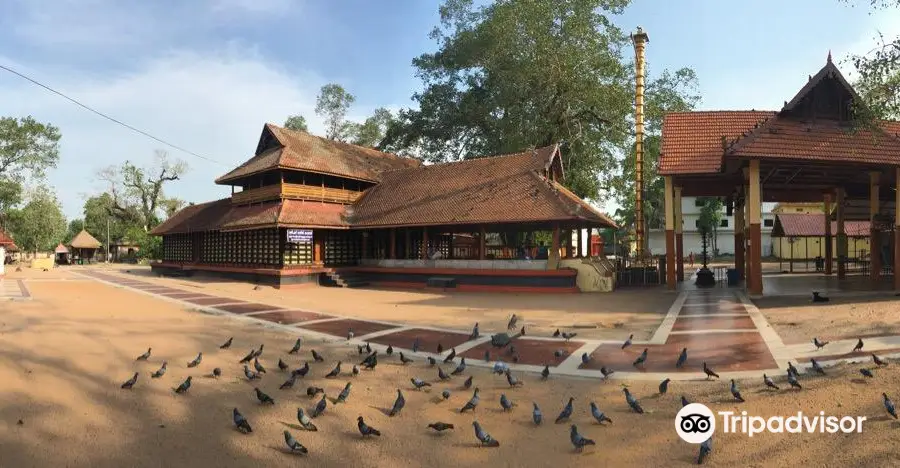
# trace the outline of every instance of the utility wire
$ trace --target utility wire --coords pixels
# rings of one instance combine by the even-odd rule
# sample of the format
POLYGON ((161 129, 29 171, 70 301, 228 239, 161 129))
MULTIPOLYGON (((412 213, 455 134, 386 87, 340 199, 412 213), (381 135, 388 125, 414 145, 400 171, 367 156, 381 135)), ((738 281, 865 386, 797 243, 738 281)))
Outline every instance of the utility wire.
POLYGON ((177 145, 164 140, 94 109, 63 93, 52 88, 9 67, 0 64, 0 69, 4 70, 30 82, 73 103, 82 108, 117 124, 172 148, 206 161, 225 167, 229 167, 223 163, 201 155, 177 145))

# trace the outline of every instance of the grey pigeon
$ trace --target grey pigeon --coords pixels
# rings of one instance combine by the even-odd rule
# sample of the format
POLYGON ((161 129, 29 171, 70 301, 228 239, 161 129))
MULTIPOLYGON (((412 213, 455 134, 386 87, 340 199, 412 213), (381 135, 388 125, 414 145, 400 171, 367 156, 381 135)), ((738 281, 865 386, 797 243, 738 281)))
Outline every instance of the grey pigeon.
POLYGON ((888 412, 894 419, 898 419, 898 416, 896 412, 894 404, 887 394, 883 392, 883 403, 885 408, 888 412))
POLYGON ((731 393, 736 400, 740 402, 745 402, 745 400, 741 395, 739 390, 734 379, 731 380, 731 385, 730 389, 731 393))
POLYGON ((309 363, 305 362, 303 367, 300 368, 293 371, 291 373, 300 377, 305 377, 308 373, 310 369, 309 363))
POLYGON ((244 368, 244 373, 247 379, 249 380, 253 380, 258 379, 260 378, 259 374, 254 372, 250 370, 248 366, 245 364, 243 370, 244 368))
POLYGON ((311 398, 315 396, 319 393, 325 393, 324 389, 323 389, 319 387, 309 386, 306 391, 307 396, 311 398))
POLYGON ((279 369, 279 370, 283 372, 288 370, 290 368, 289 367, 280 357, 277 364, 277 366, 279 369))
POLYGON ((668 387, 668 385, 671 380, 672 379, 666 378, 659 385, 659 394, 663 394, 667 393, 668 387))
POLYGON ((602 365, 600 371, 604 378, 605 379, 606 379, 616 371, 609 369, 602 365))
POLYGON ((323 414, 327 407, 327 401, 324 392, 320 401, 319 401, 310 415, 313 419, 323 414))
POLYGON ((212 374, 213 376, 217 378, 221 376, 222 374, 222 372, 220 368, 217 367, 213 369, 212 374))
POLYGON ((486 362, 490 362, 491 358, 490 350, 489 349, 485 349, 483 357, 483 360, 486 362))
POLYGON ((219 346, 220 349, 229 349, 231 346, 233 341, 233 337, 230 337, 229 339, 225 341, 222 345, 219 346))
POLYGON ((648 348, 645 348, 639 356, 633 363, 634 368, 644 364, 647 358, 648 350, 648 348))
POLYGON ((168 362, 164 361, 161 366, 158 370, 151 374, 151 378, 159 378, 163 376, 166 373, 167 369, 167 363, 168 362))
POLYGON ((644 410, 639 403, 631 394, 627 387, 622 389, 625 395, 627 403, 633 411, 639 414, 643 414, 644 410))
POLYGON ((151 355, 152 348, 148 348, 148 350, 144 353, 136 358, 136 361, 148 360, 151 355))
POLYGON ((537 404, 538 403, 533 403, 533 411, 532 416, 533 420, 536 425, 540 425, 542 422, 542 412, 537 404))
POLYGON ((549 378, 550 374, 549 365, 545 365, 544 369, 541 372, 541 378, 542 380, 546 380, 549 378))
POLYGON ((451 394, 452 393, 448 390, 443 390, 441 396, 442 394, 443 399, 446 400, 450 398, 451 394))
POLYGON ((365 348, 367 353, 372 353, 372 349, 369 343, 367 341, 365 344, 365 348))
POLYGON ((590 362, 590 358, 589 354, 585 352, 586 353, 583 353, 581 358, 582 364, 586 364, 590 362))
POLYGON ((364 354, 364 349, 365 349, 363 345, 357 345, 358 354, 360 355, 364 354))
POLYGON ((283 433, 285 442, 288 447, 292 453, 298 453, 307 454, 309 450, 301 444, 291 435, 289 431, 285 430, 283 433))
POLYGON ((817 337, 813 337, 813 344, 816 346, 817 350, 820 350, 830 342, 824 341, 820 341, 817 337))
POLYGON ((859 371, 863 376, 869 378, 873 378, 874 376, 870 369, 865 368, 861 368, 859 371))
POLYGON ((429 356, 428 355, 427 360, 428 364, 433 367, 434 366, 435 366, 437 362, 436 361, 433 357, 429 356))
POLYGON ((329 378, 334 378, 340 375, 341 371, 341 366, 342 362, 338 360, 338 362, 334 368, 324 377, 329 378))
POLYGON ((577 336, 577 333, 567 333, 563 332, 562 335, 562 336, 567 342, 569 341, 576 336, 577 336))
POLYGON ((795 375, 791 373, 787 373, 788 379, 787 379, 789 383, 792 388, 802 389, 801 385, 798 381, 795 375))
POLYGON ((434 423, 429 423, 428 427, 438 432, 442 432, 446 430, 450 430, 454 429, 454 425, 452 424, 441 422, 436 422, 434 423))
POLYGON ((403 352, 400 352, 399 355, 400 360, 402 364, 405 364, 413 362, 413 360, 409 358, 406 357, 403 352))
POLYGON ((349 381, 339 394, 337 398, 335 399, 335 403, 345 403, 350 393, 352 385, 349 381))
POLYGON ((556 338, 560 336, 561 334, 561 332, 559 328, 557 328, 555 332, 552 335, 552 337, 556 338))
POLYGON ((419 337, 416 337, 412 345, 412 348, 411 348, 414 353, 416 353, 419 351, 420 345, 420 341, 419 337))
POLYGON ((442 368, 438 367, 438 376, 441 381, 449 380, 451 377, 444 372, 442 368))
POLYGON ((257 358, 261 356, 263 352, 264 346, 262 343, 258 349, 254 351, 254 358, 257 358))
POLYGON ((474 412, 480 401, 479 394, 480 389, 476 387, 473 393, 473 395, 470 399, 458 412, 463 413, 470 410, 474 412))
POLYGON ((467 390, 471 388, 473 383, 473 376, 470 376, 464 381, 463 385, 463 389, 467 390))
POLYGON ((311 353, 315 362, 324 362, 324 359, 315 349, 311 350, 311 353))
POLYGON ((355 376, 359 375, 359 368, 356 366, 358 365, 353 365, 352 370, 351 372, 353 376, 355 376))
POLYGON ((822 296, 819 291, 815 291, 813 292, 812 293, 812 302, 816 303, 829 302, 830 298, 826 296, 822 296))
POLYGON ((682 395, 681 398, 682 407, 686 406, 690 404, 690 402, 686 397, 682 395))
POLYGON ((308 431, 317 431, 317 427, 313 424, 310 418, 305 413, 302 408, 298 407, 297 412, 297 417, 298 421, 303 428, 308 431))
POLYGON ((132 389, 133 387, 136 383, 138 379, 139 373, 135 372, 133 376, 122 384, 121 383, 121 388, 124 389, 132 389))
POLYGON ((300 349, 302 345, 302 338, 297 338, 294 345, 293 346, 288 352, 288 354, 297 354, 300 349))
MULTIPOLYGON (((816 372, 822 375, 826 375, 825 371, 821 365, 814 359, 811 359, 810 361, 812 369, 816 372)), ((796 370, 794 373, 796 376, 796 370)))
POLYGON ((700 444, 700 446, 697 464, 702 464, 707 457, 708 457, 711 452, 712 437, 710 435, 710 438, 700 444))
POLYGON ((446 356, 443 362, 445 363, 449 363, 454 360, 456 356, 456 352, 455 348, 452 348, 450 353, 446 356))
POLYGON ((573 404, 574 398, 570 397, 567 404, 565 405, 563 409, 558 416, 554 422, 558 424, 567 420, 570 418, 573 412, 573 404))
POLYGON ((174 392, 178 394, 183 394, 187 392, 191 386, 192 378, 192 376, 188 376, 178 387, 174 389, 174 392))
POLYGON ((260 362, 259 364, 258 358, 254 358, 253 362, 254 366, 254 369, 259 373, 266 373, 266 370, 260 362))
POLYGON ((510 330, 515 329, 518 321, 518 318, 516 314, 513 314, 509 321, 507 326, 507 330, 510 330))
POLYGON ((363 417, 359 416, 357 419, 358 430, 363 437, 376 436, 380 437, 381 435, 380 431, 366 424, 363 417))
POLYGON ((676 364, 676 368, 681 368, 685 363, 687 359, 687 347, 683 348, 677 360, 676 364))
POLYGON ((392 345, 388 345, 387 350, 386 348, 386 353, 389 357, 390 356, 393 354, 393 349, 392 345))
POLYGON ((864 345, 863 340, 860 338, 857 343, 853 349, 853 352, 856 352, 861 351, 864 345))
POLYGON ((431 384, 415 377, 410 379, 413 385, 416 389, 420 390, 424 387, 431 387, 431 384))
POLYGON ((196 358, 188 363, 187 366, 188 368, 192 368, 196 367, 201 363, 202 359, 202 352, 200 352, 196 358))
POLYGON ((403 408, 404 408, 406 401, 400 389, 397 389, 397 396, 393 405, 388 415, 390 418, 400 413, 403 408))
POLYGON ((778 386, 776 385, 772 379, 765 374, 763 375, 764 379, 764 382, 766 386, 772 388, 776 390, 780 390, 778 386))
POLYGON ((505 394, 501 394, 500 399, 500 403, 501 407, 504 411, 508 411, 512 409, 514 405, 506 396, 505 394))
POLYGON ((437 354, 441 354, 443 351, 443 347, 442 343, 439 342, 437 345, 436 350, 437 354))
POLYGON ((878 366, 883 366, 888 364, 888 363, 874 354, 872 354, 873 362, 878 366))
POLYGON ((797 368, 793 366, 793 365, 789 360, 788 365, 788 371, 789 373, 793 373, 795 376, 799 376, 799 372, 797 368))
POLYGON ((621 349, 625 350, 624 349, 632 344, 633 336, 635 335, 631 334, 628 338, 623 344, 621 348, 621 349))
POLYGON ((473 426, 475 431, 475 435, 477 439, 481 442, 482 446, 491 447, 497 447, 501 444, 495 439, 481 427, 478 421, 473 421, 473 426))
POLYGON ((525 384, 510 373, 512 372, 510 372, 508 368, 505 373, 508 384, 511 387, 523 386, 525 384))
POLYGON ((496 361, 498 362, 495 362, 492 368, 492 372, 496 374, 501 375, 508 371, 509 369, 507 364, 501 361, 496 361))
POLYGON ((466 367, 466 365, 465 358, 461 358, 461 360, 457 367, 451 372, 451 375, 458 375, 465 371, 466 367))
POLYGON ((603 413, 597 406, 594 402, 590 402, 591 414, 594 418, 599 424, 603 424, 603 422, 607 422, 612 423, 612 420, 603 413))
POLYGON ((719 375, 716 373, 710 368, 708 366, 706 362, 702 362, 702 368, 708 379, 712 377, 719 378, 719 375))
POLYGON ((247 434, 252 432, 252 428, 246 418, 241 414, 237 408, 233 408, 233 421, 237 429, 242 433, 247 434))
POLYGON ((480 335, 479 326, 478 322, 476 322, 470 335, 469 339, 472 340, 478 339, 480 335))
POLYGON ((578 431, 577 426, 573 424, 570 430, 570 440, 573 445, 578 452, 582 451, 585 446, 590 445, 595 445, 595 442, 582 436, 578 431))
POLYGON ((377 353, 373 353, 368 356, 361 364, 365 369, 374 370, 378 363, 377 357, 377 353))
POLYGON ((265 404, 269 404, 274 405, 275 403, 274 399, 265 393, 261 391, 258 387, 254 387, 255 394, 260 403, 265 404))
POLYGON ((295 385, 297 378, 297 374, 292 373, 288 379, 279 387, 281 390, 290 389, 295 385))

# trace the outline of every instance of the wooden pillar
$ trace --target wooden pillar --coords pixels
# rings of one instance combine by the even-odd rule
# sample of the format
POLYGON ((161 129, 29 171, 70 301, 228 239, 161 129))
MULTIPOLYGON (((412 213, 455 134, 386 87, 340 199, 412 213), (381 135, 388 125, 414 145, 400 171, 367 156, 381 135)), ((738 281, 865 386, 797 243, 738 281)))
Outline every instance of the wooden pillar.
POLYGON ((405 233, 405 240, 404 259, 414 259, 415 257, 411 252, 412 247, 411 238, 411 231, 408 227, 404 229, 405 233))
POLYGON ((880 233, 876 225, 876 217, 879 211, 879 173, 874 171, 870 173, 870 217, 871 227, 870 231, 871 263, 871 270, 870 277, 873 284, 878 282, 880 278, 882 266, 881 255, 881 244, 880 233))
POLYGON ((744 272, 745 286, 749 291, 752 278, 751 272, 752 270, 752 265, 750 251, 750 208, 751 204, 749 198, 750 194, 749 189, 749 167, 743 169, 744 177, 744 185, 743 190, 744 196, 744 234, 743 238, 744 244, 744 272))
POLYGON ((674 233, 675 221, 674 194, 672 176, 664 176, 664 199, 665 201, 664 206, 666 254, 666 283, 667 289, 672 290, 676 289, 676 282, 677 278, 676 271, 676 262, 675 231, 674 233))
POLYGON ((575 232, 576 236, 575 257, 578 258, 583 258, 584 256, 583 248, 582 243, 582 229, 579 227, 575 232))
POLYGON ((837 250, 836 248, 838 261, 837 266, 837 275, 838 279, 844 279, 846 276, 846 262, 848 255, 847 235, 846 237, 844 208, 845 200, 845 190, 839 187, 836 191, 836 215, 837 219, 836 224, 837 250))
POLYGON ((427 227, 422 227, 422 242, 420 256, 421 259, 428 259, 428 231, 427 227))
POLYGON ((735 268, 738 273, 738 277, 742 280, 745 276, 745 244, 744 240, 745 232, 744 202, 738 203, 736 201, 736 206, 734 207, 735 229, 734 239, 735 259, 735 268))
POLYGON ((480 226, 479 237, 479 260, 485 260, 486 256, 486 232, 484 226, 480 226))
POLYGON ((397 242, 396 235, 396 228, 391 228, 389 234, 389 240, 390 244, 389 249, 389 259, 396 259, 396 240, 397 242))
POLYGON ((684 281, 684 264, 683 231, 682 200, 682 187, 676 186, 674 189, 674 196, 673 200, 674 206, 675 251, 676 261, 676 280, 680 282, 684 281))
POLYGON ((750 260, 751 265, 750 274, 751 281, 749 290, 751 294, 762 295, 763 291, 761 264, 761 196, 760 165, 759 160, 750 160, 749 176, 749 189, 750 227, 749 231, 750 243, 750 260))
POLYGON ((832 266, 834 258, 833 251, 833 238, 831 228, 831 215, 832 209, 831 198, 831 194, 824 194, 824 210, 825 214, 824 221, 824 233, 825 231, 824 244, 825 255, 824 262, 824 269, 825 275, 832 275, 832 266))
POLYGON ((323 264, 323 260, 324 248, 322 236, 322 231, 313 231, 313 262, 316 264, 323 264))
POLYGON ((361 238, 361 255, 362 260, 367 258, 368 250, 369 232, 360 232, 361 238))
POLYGON ((548 257, 549 259, 558 258, 560 254, 560 229, 558 224, 554 224, 552 233, 552 237, 550 254, 548 257))
POLYGON ((893 261, 894 281, 894 288, 900 290, 900 167, 895 169, 895 208, 894 245, 894 257, 893 261))
POLYGON ((565 242, 565 258, 569 259, 573 257, 572 247, 572 230, 566 230, 564 238, 565 242))

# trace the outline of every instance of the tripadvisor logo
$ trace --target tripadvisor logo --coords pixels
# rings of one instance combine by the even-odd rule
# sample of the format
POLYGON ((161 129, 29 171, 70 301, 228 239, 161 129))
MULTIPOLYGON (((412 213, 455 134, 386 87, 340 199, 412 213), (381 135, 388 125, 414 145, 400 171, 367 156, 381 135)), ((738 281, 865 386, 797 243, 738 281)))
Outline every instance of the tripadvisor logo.
MULTIPOLYGON (((724 433, 742 433, 750 437, 763 432, 776 433, 845 433, 862 432, 863 423, 867 418, 863 416, 851 417, 826 416, 823 410, 811 417, 800 412, 790 417, 776 416, 765 418, 758 416, 749 416, 745 410, 738 414, 731 411, 721 411, 717 413, 721 418, 721 428, 724 433)), ((676 433, 687 442, 699 445, 713 435, 717 426, 715 416, 707 406, 697 403, 692 403, 682 408, 675 417, 676 433)))

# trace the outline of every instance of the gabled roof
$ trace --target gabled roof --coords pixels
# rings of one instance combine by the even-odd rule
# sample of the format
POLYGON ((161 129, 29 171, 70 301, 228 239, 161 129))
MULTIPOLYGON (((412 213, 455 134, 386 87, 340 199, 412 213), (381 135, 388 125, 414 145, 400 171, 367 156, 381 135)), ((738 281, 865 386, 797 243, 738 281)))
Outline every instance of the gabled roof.
POLYGON ((100 247, 101 243, 89 233, 83 229, 69 242, 69 246, 73 248, 88 249, 95 249, 100 247))
POLYGON ((344 206, 339 204, 286 200, 260 204, 241 206, 233 206, 229 197, 215 201, 189 206, 181 210, 151 231, 150 235, 175 234, 186 234, 194 232, 215 231, 229 231, 268 227, 321 227, 346 228, 348 224, 344 219, 344 206))
POLYGON ((59 243, 54 252, 57 254, 64 254, 69 253, 69 249, 61 243, 59 243))
POLYGON ((15 244, 14 241, 4 229, 0 229, 0 246, 3 246, 9 250, 18 250, 18 248, 15 244))
POLYGON ((733 141, 749 130, 762 123, 775 115, 776 111, 708 111, 667 113, 664 118, 662 132, 662 145, 658 171, 660 175, 691 174, 707 174, 720 172, 724 153, 723 137, 729 142, 733 141))
POLYGON ((856 102, 862 102, 859 96, 832 61, 831 53, 829 50, 825 66, 815 75, 811 77, 808 81, 789 102, 785 103, 781 111, 783 113, 791 111, 815 88, 825 79, 830 78, 835 79, 856 102))
POLYGON ((405 158, 373 149, 340 142, 308 134, 304 132, 289 130, 270 123, 264 125, 255 156, 228 173, 216 179, 216 184, 225 184, 258 173, 279 168, 311 172, 370 182, 378 182, 383 171, 418 166, 420 161, 409 158, 405 158))
MULTIPOLYGON (((772 237, 821 237, 825 236, 825 215, 818 213, 811 214, 799 213, 785 213, 776 215, 775 222, 772 233, 772 237)), ((870 235, 870 221, 844 221, 845 235, 852 237, 866 237, 870 235)), ((831 221, 831 233, 836 236, 837 232, 837 221, 831 221)))

